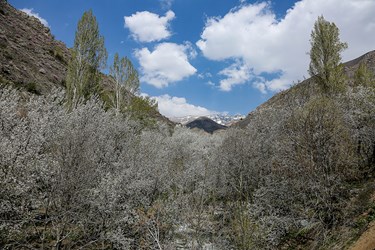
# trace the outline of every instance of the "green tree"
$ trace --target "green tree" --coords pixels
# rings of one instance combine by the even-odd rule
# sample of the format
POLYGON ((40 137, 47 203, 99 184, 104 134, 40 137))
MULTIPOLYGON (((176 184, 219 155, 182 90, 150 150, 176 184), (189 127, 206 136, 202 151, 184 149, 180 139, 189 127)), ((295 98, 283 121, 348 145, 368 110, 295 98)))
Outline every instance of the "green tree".
POLYGON ((120 59, 117 52, 115 55, 113 64, 110 69, 110 74, 115 82, 115 93, 112 101, 112 105, 115 109, 118 115, 124 103, 124 90, 126 90, 133 94, 137 93, 139 90, 139 80, 138 73, 132 64, 130 60, 126 57, 120 59))
POLYGON ((366 64, 366 63, 361 62, 359 66, 355 73, 354 80, 354 85, 357 86, 374 87, 375 87, 375 81, 373 72, 371 72, 366 64))
POLYGON ((69 63, 66 82, 67 86, 67 106, 70 110, 76 107, 80 100, 89 98, 94 93, 98 92, 100 79, 100 69, 106 68, 107 52, 104 46, 104 37, 100 35, 97 21, 91 10, 84 13, 78 24, 75 36, 74 46, 72 49, 72 55, 69 63))
POLYGON ((357 166, 355 162, 355 143, 352 138, 350 130, 346 121, 344 112, 331 97, 319 96, 313 98, 302 107, 294 111, 286 123, 282 141, 282 157, 280 157, 280 166, 277 170, 275 177, 280 186, 287 179, 286 188, 282 191, 291 195, 283 202, 285 209, 290 209, 290 214, 295 214, 313 221, 319 221, 327 229, 342 222, 344 209, 347 205, 347 191, 344 187, 344 183, 357 175, 357 166))
POLYGON ((156 100, 146 96, 145 97, 139 96, 141 97, 135 96, 131 99, 131 103, 128 110, 129 113, 131 118, 139 122, 140 125, 144 128, 148 127, 152 127, 154 126, 156 121, 155 117, 158 111, 158 105, 156 100))
POLYGON ((333 23, 326 21, 323 16, 320 16, 314 25, 314 28, 311 34, 311 38, 310 43, 311 43, 310 58, 311 60, 308 72, 317 82, 322 89, 324 93, 331 93, 343 89, 345 79, 343 69, 341 62, 341 52, 347 48, 347 44, 340 41, 338 27, 333 23))

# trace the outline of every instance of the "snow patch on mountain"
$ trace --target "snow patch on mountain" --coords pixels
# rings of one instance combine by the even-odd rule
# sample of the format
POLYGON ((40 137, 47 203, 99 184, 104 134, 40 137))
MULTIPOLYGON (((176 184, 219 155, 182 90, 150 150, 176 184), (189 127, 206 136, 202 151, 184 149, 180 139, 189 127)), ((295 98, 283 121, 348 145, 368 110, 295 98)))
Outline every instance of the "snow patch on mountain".
MULTIPOLYGON (((209 115, 205 116, 207 117, 219 124, 226 126, 229 126, 245 118, 245 116, 240 114, 232 115, 231 115, 224 113, 218 113, 216 114, 209 115)), ((169 118, 174 122, 179 123, 183 125, 184 125, 190 122, 199 118, 201 116, 186 116, 182 117, 177 117, 169 118)))

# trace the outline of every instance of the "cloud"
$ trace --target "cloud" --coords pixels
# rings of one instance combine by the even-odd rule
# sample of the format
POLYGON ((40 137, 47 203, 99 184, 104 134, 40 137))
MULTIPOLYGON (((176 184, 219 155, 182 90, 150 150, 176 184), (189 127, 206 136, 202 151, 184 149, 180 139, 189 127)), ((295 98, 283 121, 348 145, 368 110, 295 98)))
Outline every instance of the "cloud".
POLYGON ((200 79, 211 78, 212 78, 212 74, 209 72, 204 72, 206 73, 201 73, 196 76, 200 79))
POLYGON ((23 8, 24 9, 19 9, 23 12, 30 16, 37 18, 44 26, 49 28, 50 27, 48 23, 44 18, 40 17, 41 16, 37 13, 33 12, 33 9, 23 8))
POLYGON ((162 0, 160 1, 163 8, 166 9, 170 9, 174 1, 175 0, 162 0))
POLYGON ((173 43, 161 43, 156 46, 152 52, 147 48, 143 48, 135 51, 135 56, 138 60, 140 64, 142 76, 141 77, 141 81, 145 82, 159 88, 167 87, 170 83, 177 82, 196 73, 197 70, 188 62, 189 56, 196 54, 190 51, 194 50, 189 43, 187 43, 180 45, 173 43))
MULTIPOLYGON (((349 48, 343 54, 344 61, 355 58, 373 49, 375 42, 375 16, 372 12, 375 8, 375 1, 371 0, 344 1, 340 0, 303 0, 296 3, 292 8, 288 10, 284 18, 278 19, 272 9, 272 5, 269 1, 253 4, 245 4, 233 9, 223 17, 212 17, 208 19, 201 35, 201 39, 196 43, 206 58, 217 61, 228 60, 241 60, 248 68, 249 74, 254 73, 257 77, 263 73, 271 74, 281 72, 277 77, 262 82, 258 81, 253 85, 262 91, 276 91, 288 88, 291 84, 307 75, 309 60, 307 53, 310 49, 310 34, 314 23, 319 15, 324 15, 326 20, 333 21, 340 28, 342 41, 348 42, 349 48)), ((228 78, 223 80, 221 85, 223 90, 229 90, 234 84, 242 84, 248 81, 241 67, 232 67, 222 70, 222 74, 228 78), (234 76, 239 74, 243 76, 236 81, 234 76)))
POLYGON ((163 96, 153 97, 157 100, 159 112, 163 115, 169 118, 184 117, 189 115, 194 116, 205 116, 210 114, 217 113, 218 112, 211 111, 205 108, 200 106, 196 106, 188 103, 186 99, 182 97, 172 97, 168 95, 161 95, 163 96))
POLYGON ((266 88, 266 83, 265 85, 264 81, 256 81, 253 83, 253 87, 259 90, 262 94, 266 94, 267 93, 266 88))
POLYGON ((219 74, 225 76, 226 78, 220 81, 220 90, 225 91, 230 91, 234 85, 241 84, 242 84, 250 80, 251 76, 251 71, 246 64, 244 64, 240 62, 237 62, 219 72, 219 74))
POLYGON ((159 16, 156 14, 146 11, 138 12, 132 15, 124 17, 125 24, 124 26, 130 30, 134 39, 143 42, 148 42, 159 41, 170 37, 171 33, 168 28, 169 28, 169 22, 175 18, 175 13, 172 11, 168 11, 165 16, 159 16))
POLYGON ((209 81, 205 84, 211 87, 216 87, 216 85, 213 81, 209 81))

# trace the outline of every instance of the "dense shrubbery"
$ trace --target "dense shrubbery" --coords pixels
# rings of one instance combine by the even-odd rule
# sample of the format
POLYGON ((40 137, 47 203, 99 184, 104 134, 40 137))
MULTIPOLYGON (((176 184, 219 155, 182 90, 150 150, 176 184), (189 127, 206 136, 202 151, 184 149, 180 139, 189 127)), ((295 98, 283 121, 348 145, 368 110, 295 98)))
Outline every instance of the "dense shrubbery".
POLYGON ((0 155, 1 179, 1 245, 7 248, 29 246, 49 248, 53 245, 58 248, 77 248, 86 245, 90 248, 108 246, 124 249, 131 248, 148 248, 169 242, 173 243, 173 232, 179 230, 178 225, 185 225, 195 215, 190 209, 190 204, 196 200, 195 193, 199 193, 202 198, 206 196, 206 189, 202 182, 206 179, 205 173, 211 153, 221 139, 217 137, 203 137, 192 133, 185 129, 177 129, 172 137, 163 129, 139 132, 139 126, 145 126, 125 117, 117 116, 111 111, 105 112, 100 101, 93 99, 79 106, 71 112, 66 112, 62 104, 63 99, 61 95, 57 94, 46 97, 34 96, 29 100, 15 91, 2 88, 0 97, 1 103, 1 151, 0 155))
MULTIPOLYGON (((197 134, 185 128, 176 128, 171 136, 169 130, 157 125, 150 129, 126 115, 116 116, 112 110, 106 111, 99 100, 92 99, 68 113, 64 108, 63 96, 59 90, 48 96, 30 96, 5 88, 0 90, 0 186, 0 220, 0 245, 6 249, 26 247, 72 249, 81 247, 103 249, 173 249, 179 246, 201 248, 210 244, 219 249, 254 249, 275 248, 294 235, 308 237, 317 247, 325 244, 328 232, 346 222, 345 212, 350 206, 350 183, 361 180, 374 173, 375 92, 373 88, 358 86, 339 96, 317 96, 301 100, 299 105, 286 105, 282 108, 266 108, 254 115, 248 127, 242 130, 230 129, 225 134, 207 135, 197 134)), ((285 102, 299 102, 292 97, 285 102)))

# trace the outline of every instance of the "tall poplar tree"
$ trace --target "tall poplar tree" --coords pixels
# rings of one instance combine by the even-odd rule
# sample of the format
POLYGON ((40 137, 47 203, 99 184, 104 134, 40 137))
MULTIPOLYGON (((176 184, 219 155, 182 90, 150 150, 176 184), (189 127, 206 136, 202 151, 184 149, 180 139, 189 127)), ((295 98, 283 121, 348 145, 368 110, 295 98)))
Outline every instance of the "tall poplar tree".
POLYGON ((116 110, 116 114, 120 114, 119 113, 123 104, 124 98, 123 94, 125 89, 126 90, 133 94, 137 93, 139 90, 139 80, 138 73, 131 62, 127 57, 120 58, 117 52, 114 57, 114 62, 110 69, 110 74, 115 82, 115 94, 113 100, 113 106, 116 110))
POLYGON ((81 100, 89 98, 92 94, 97 92, 98 90, 100 78, 100 69, 106 68, 107 52, 104 46, 104 37, 100 35, 97 21, 91 10, 84 13, 78 24, 75 36, 74 46, 72 49, 71 59, 69 63, 66 81, 67 89, 67 106, 69 110, 74 109, 81 100))
POLYGON ((309 73, 318 83, 324 93, 330 93, 341 89, 344 85, 344 76, 343 67, 341 63, 341 52, 347 48, 347 44, 340 41, 339 34, 339 30, 336 25, 325 20, 323 16, 320 16, 314 25, 314 28, 311 34, 311 38, 310 43, 311 43, 310 58, 311 60, 309 69, 309 73))

